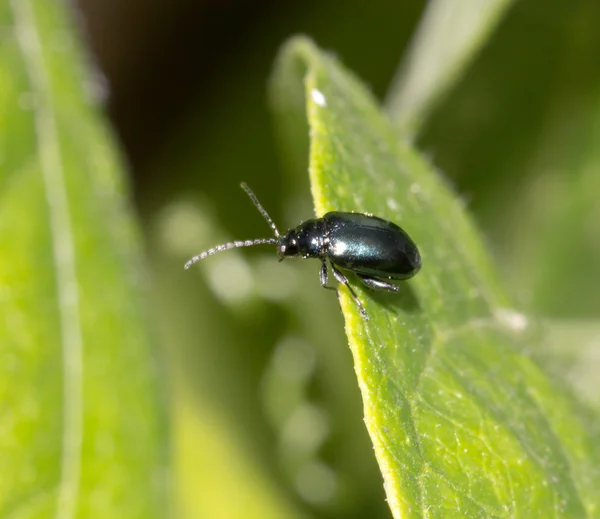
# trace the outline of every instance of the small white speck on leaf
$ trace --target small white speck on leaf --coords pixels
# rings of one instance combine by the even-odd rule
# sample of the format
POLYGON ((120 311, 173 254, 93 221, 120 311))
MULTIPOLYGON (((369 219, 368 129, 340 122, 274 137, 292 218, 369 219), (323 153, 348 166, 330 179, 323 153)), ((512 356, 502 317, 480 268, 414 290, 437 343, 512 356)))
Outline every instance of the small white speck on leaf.
POLYGON ((311 95, 312 99, 318 106, 322 107, 326 107, 327 103, 326 99, 324 95, 320 90, 316 89, 312 89, 311 91, 311 95))

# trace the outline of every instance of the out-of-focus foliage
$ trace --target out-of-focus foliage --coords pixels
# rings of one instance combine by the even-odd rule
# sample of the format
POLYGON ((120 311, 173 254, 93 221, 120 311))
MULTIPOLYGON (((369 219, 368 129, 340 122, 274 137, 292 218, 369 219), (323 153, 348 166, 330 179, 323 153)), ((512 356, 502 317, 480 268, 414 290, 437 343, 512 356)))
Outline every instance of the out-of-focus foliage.
MULTIPOLYGON (((225 33, 216 41, 200 39, 208 63, 198 97, 192 100, 193 83, 184 81, 202 50, 188 39, 202 20, 184 14, 183 4, 196 5, 208 27, 217 2, 82 0, 98 53, 128 35, 150 35, 143 45, 111 49, 119 67, 109 68, 110 99, 146 100, 145 109, 117 119, 128 153, 134 159, 137 197, 155 276, 153 304, 168 361, 174 464, 171 473, 176 517, 301 517, 389 517, 382 481, 364 424, 360 397, 336 297, 318 286, 318 266, 311 262, 278 262, 272 249, 230 251, 184 273, 182 263, 197 251, 225 240, 268 236, 268 227, 237 186, 242 179, 249 183, 282 229, 314 215, 309 197, 306 154, 277 153, 278 135, 269 117, 265 84, 278 47, 292 33, 307 33, 325 49, 332 49, 380 98, 389 89, 426 2, 337 0, 298 3, 260 2, 260 10, 236 11, 236 2, 226 4, 239 19, 219 25, 225 33), (160 127, 171 99, 179 101, 179 123, 160 127), (176 56, 164 45, 169 36, 182 42, 176 56), (165 63, 176 70, 155 71, 154 63, 165 63), (146 58, 143 64, 126 60, 135 53, 146 58), (130 11, 129 22, 117 17, 130 11)), ((600 4, 586 0, 526 0, 494 13, 496 30, 474 27, 475 39, 462 52, 473 59, 471 66, 439 81, 452 90, 420 113, 417 144, 455 187, 482 228, 508 288, 529 315, 549 316, 550 339, 532 352, 558 376, 577 381, 576 390, 593 404, 597 389, 598 343, 600 339, 600 218, 596 202, 600 115, 600 37, 596 25, 600 4)), ((148 480, 159 461, 164 438, 147 348, 152 329, 141 315, 134 287, 143 270, 132 261, 130 225, 114 192, 114 153, 94 115, 89 115, 76 85, 96 86, 71 56, 77 40, 64 24, 50 25, 67 4, 37 0, 12 0, 1 5, 0 166, 3 182, 3 245, 0 301, 6 304, 5 278, 17 267, 30 273, 18 279, 29 289, 26 334, 46 333, 16 372, 10 371, 12 357, 5 358, 2 391, 12 399, 4 412, 30 420, 17 401, 30 390, 39 407, 38 428, 22 429, 45 441, 24 453, 35 459, 44 448, 55 475, 63 411, 62 390, 46 389, 62 382, 66 367, 55 339, 60 332, 55 274, 43 269, 53 257, 49 215, 32 136, 37 98, 25 84, 24 65, 15 49, 13 7, 31 4, 38 15, 44 56, 52 63, 53 106, 61 106, 60 140, 74 240, 82 335, 91 346, 85 349, 84 435, 101 426, 114 431, 113 456, 80 485, 82 490, 104 480, 112 490, 95 485, 94 499, 113 499, 118 485, 123 500, 159 511, 151 499, 161 493, 143 490, 161 479, 148 480), (110 471, 120 471, 125 460, 128 475, 126 485, 115 484, 110 471), (43 213, 49 222, 28 230, 28 225, 43 213), (35 243, 35 248, 18 249, 17 244, 35 243)), ((107 459, 105 437, 85 436, 83 460, 107 459)), ((28 493, 31 516, 57 496, 28 493)), ((18 471, 5 484, 20 485, 20 469, 31 479, 28 460, 17 465, 18 471)), ((21 495, 1 493, 15 505, 0 511, 19 511, 21 495)), ((421 27, 419 41, 427 43, 440 38, 421 27)), ((300 150, 308 142, 306 133, 297 135, 300 150)), ((38 477, 53 477, 35 462, 38 477)), ((0 453, 23 453, 12 447, 0 453)), ((0 355, 10 352, 2 341, 0 355)))
POLYGON ((403 65, 392 82, 387 100, 388 112, 401 134, 409 138, 415 135, 444 95, 461 77, 473 58, 501 20, 506 11, 512 4, 512 0, 491 0, 484 2, 476 0, 463 1, 459 3, 446 0, 431 0, 412 39, 411 47, 403 59, 403 65))
POLYGON ((70 17, 61 3, 32 0, 14 0, 0 4, 0 468, 0 516, 5 518, 92 517, 164 517, 167 510, 167 427, 157 369, 152 328, 140 294, 144 271, 140 259, 138 234, 125 201, 122 172, 113 143, 90 89, 92 78, 82 59, 70 17))

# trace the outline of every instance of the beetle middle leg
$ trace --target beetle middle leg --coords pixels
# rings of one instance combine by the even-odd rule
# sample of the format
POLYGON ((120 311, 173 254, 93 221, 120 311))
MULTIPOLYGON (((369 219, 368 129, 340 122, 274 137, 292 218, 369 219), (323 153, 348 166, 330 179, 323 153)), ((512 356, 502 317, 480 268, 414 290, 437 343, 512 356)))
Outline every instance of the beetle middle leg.
POLYGON ((377 290, 383 290, 397 292, 399 291, 399 287, 379 278, 367 276, 367 275, 357 273, 357 275, 363 284, 372 289, 377 290))
POLYGON ((333 274, 337 281, 345 285, 349 291, 351 296, 355 302, 358 307, 361 314, 364 318, 368 320, 368 315, 365 309, 360 301, 358 297, 350 285, 348 280, 344 274, 343 274, 332 264, 331 266, 333 274))

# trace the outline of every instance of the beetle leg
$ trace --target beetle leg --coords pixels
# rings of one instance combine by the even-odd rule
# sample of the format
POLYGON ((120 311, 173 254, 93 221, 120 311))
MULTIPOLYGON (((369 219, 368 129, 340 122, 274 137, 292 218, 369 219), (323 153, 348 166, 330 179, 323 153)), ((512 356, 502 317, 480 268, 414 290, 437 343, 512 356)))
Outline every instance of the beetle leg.
POLYGON ((320 282, 322 287, 326 289, 333 290, 335 290, 335 287, 333 287, 327 286, 328 278, 328 271, 327 264, 325 260, 324 261, 323 259, 322 264, 320 271, 320 282))
POLYGON ((375 290, 383 290, 397 292, 399 291, 399 287, 395 285, 381 279, 361 274, 357 274, 362 283, 368 287, 375 290))
POLYGON ((350 285, 348 280, 344 274, 343 274, 332 264, 331 266, 333 274, 337 281, 345 285, 349 291, 351 296, 355 302, 358 307, 360 312, 364 319, 368 320, 368 315, 358 297, 350 285))

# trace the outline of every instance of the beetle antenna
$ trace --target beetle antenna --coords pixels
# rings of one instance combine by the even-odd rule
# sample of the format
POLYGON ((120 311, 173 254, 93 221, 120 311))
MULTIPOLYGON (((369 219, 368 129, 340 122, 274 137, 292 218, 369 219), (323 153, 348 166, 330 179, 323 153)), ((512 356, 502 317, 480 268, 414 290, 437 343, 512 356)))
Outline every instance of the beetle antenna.
POLYGON ((219 245, 201 253, 193 257, 185 264, 184 268, 188 269, 195 263, 207 257, 223 251, 235 248, 266 244, 277 244, 278 242, 277 238, 268 238, 264 239, 258 239, 242 241, 235 241, 219 245))
POLYGON ((254 204, 270 226, 274 233, 275 237, 279 238, 280 236, 279 232, 275 224, 268 214, 267 212, 258 200, 256 196, 246 183, 242 182, 241 186, 250 198, 254 204))

